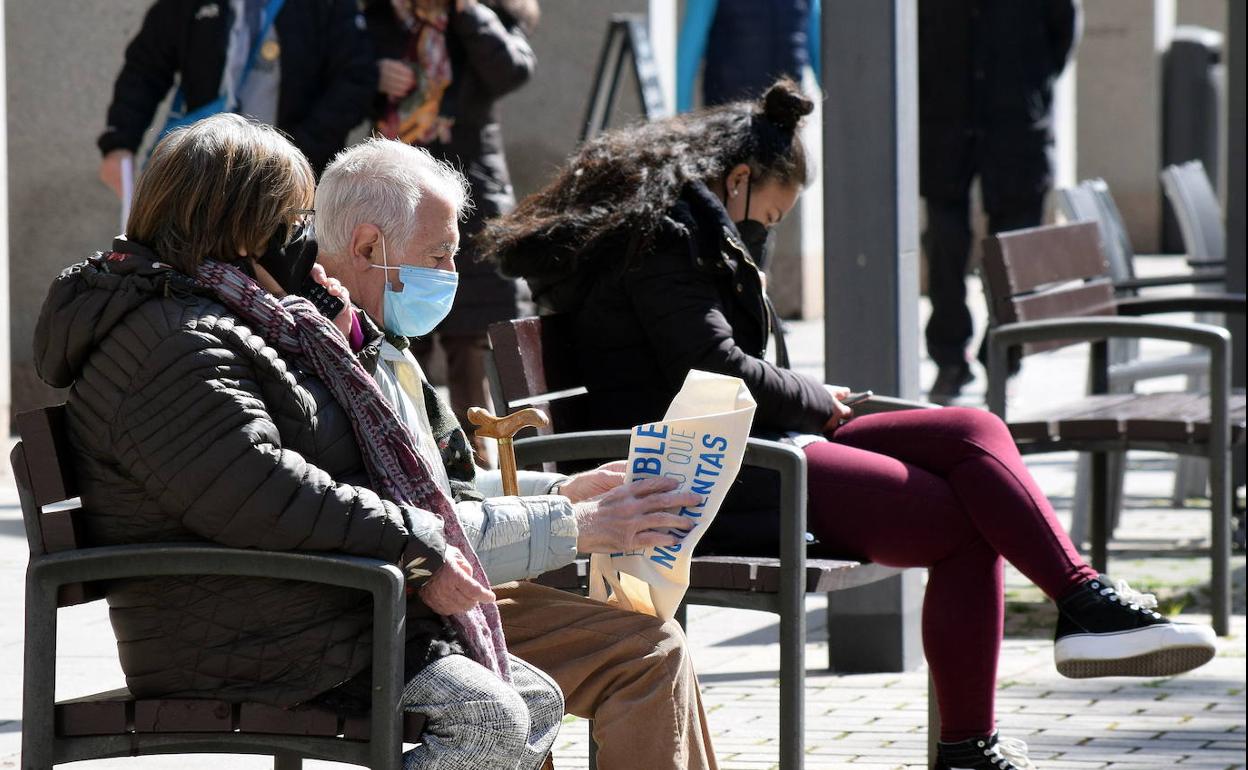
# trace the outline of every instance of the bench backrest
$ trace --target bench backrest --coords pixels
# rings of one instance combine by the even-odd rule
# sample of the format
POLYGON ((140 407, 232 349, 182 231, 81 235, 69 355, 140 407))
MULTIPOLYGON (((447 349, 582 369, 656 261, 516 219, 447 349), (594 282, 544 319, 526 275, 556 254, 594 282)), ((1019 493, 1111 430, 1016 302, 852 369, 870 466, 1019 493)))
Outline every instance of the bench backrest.
MULTIPOLYGON (((1106 259, 1099 247, 1100 235, 1094 222, 1078 222, 1073 224, 1045 226, 996 234, 985 239, 984 257, 981 268, 992 321, 997 324, 1083 316, 1116 314, 1114 290, 1106 259)), ((1049 350, 1078 342, 1072 340, 1026 347, 1025 354, 1049 350)))
POLYGON ((508 413, 527 406, 536 406, 546 411, 551 420, 551 426, 543 432, 554 433, 575 431, 588 424, 580 415, 586 391, 578 366, 573 320, 570 315, 549 315, 510 320, 491 324, 488 331, 493 357, 492 386, 500 413, 508 413))
POLYGON ((1194 160, 1186 163, 1166 167, 1161 174, 1163 188, 1178 221, 1189 263, 1199 267, 1201 262, 1219 263, 1226 258, 1225 237, 1220 200, 1200 160, 1194 160))
POLYGON ((1132 246, 1118 215, 1107 185, 1103 179, 1095 178, 1082 181, 1077 187, 1059 189, 1058 194, 1059 206, 1067 222, 1091 221, 1096 223, 1101 240, 1101 247, 1108 261, 1111 275, 1115 281, 1128 281, 1135 278, 1132 246))
MULTIPOLYGON (((20 440, 11 452, 11 462, 20 500, 31 557, 82 548, 81 524, 82 511, 73 463, 74 453, 68 442, 66 427, 66 408, 63 404, 20 413, 16 417, 20 440)), ((102 586, 87 584, 73 584, 62 587, 58 599, 59 606, 68 606, 95 600, 103 596, 102 586)))

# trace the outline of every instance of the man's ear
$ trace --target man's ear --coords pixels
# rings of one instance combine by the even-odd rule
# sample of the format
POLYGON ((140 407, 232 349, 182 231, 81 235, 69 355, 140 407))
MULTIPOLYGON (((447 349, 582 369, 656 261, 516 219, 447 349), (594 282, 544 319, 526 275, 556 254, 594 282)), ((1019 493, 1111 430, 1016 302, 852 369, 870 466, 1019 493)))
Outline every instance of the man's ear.
POLYGON ((360 271, 367 271, 374 265, 381 264, 380 246, 381 238, 380 230, 375 225, 368 223, 363 223, 356 226, 353 231, 350 247, 350 258, 353 269, 360 271))

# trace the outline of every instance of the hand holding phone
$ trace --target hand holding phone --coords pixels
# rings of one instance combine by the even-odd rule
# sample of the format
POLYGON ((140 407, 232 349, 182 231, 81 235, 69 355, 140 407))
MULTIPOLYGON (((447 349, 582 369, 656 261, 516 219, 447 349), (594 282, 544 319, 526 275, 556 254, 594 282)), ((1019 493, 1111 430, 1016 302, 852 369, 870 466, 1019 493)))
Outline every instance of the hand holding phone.
POLYGON ((875 394, 870 390, 860 392, 851 392, 844 399, 839 399, 841 404, 845 406, 850 407, 865 402, 875 394))

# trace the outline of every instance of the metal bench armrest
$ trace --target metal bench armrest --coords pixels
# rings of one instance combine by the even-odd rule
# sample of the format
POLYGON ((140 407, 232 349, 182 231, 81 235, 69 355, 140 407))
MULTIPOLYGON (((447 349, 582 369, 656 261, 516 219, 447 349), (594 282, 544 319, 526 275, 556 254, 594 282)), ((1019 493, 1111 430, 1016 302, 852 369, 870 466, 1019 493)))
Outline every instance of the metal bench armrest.
POLYGON ((1227 329, 1209 324, 1164 322, 1132 318, 1092 316, 1087 317, 1012 323, 997 327, 989 332, 989 360, 988 407, 993 412, 1004 419, 1006 408, 1007 351, 1010 347, 1030 342, 1085 339, 1098 341, 1108 338, 1155 339, 1187 343, 1206 348, 1210 351, 1208 364, 1214 451, 1220 442, 1229 442, 1229 413, 1231 337, 1227 329))
POLYGON ((387 756, 402 744, 402 712, 399 702, 405 641, 405 583, 402 571, 395 565, 380 560, 340 554, 247 550, 200 544, 161 543, 87 548, 35 557, 28 566, 26 605, 27 618, 25 671, 27 686, 40 683, 27 697, 24 714, 36 724, 51 725, 55 683, 57 588, 63 584, 142 577, 182 575, 224 575, 291 580, 358 589, 373 595, 373 669, 370 750, 376 758, 387 756))
MULTIPOLYGON (((781 516, 780 551, 783 593, 793 586, 802 586, 805 572, 805 536, 807 521, 807 505, 806 462, 804 453, 796 447, 786 443, 750 438, 746 446, 743 465, 774 470, 780 474, 780 496, 779 505, 781 516)), ((532 437, 515 440, 514 447, 518 466, 550 462, 627 457, 631 432, 627 430, 576 432, 532 437)))

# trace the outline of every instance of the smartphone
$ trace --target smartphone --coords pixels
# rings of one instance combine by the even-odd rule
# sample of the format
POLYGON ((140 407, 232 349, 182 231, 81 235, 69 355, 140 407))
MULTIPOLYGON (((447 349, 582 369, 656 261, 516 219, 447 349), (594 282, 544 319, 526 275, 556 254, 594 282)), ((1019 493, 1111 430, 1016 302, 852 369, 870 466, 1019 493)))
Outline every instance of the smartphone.
POLYGON ((860 392, 854 392, 849 394, 844 398, 839 400, 843 406, 851 407, 866 401, 874 395, 873 391, 867 390, 860 392))
POLYGON ((312 302, 321 315, 331 320, 335 319, 345 307, 344 301, 338 297, 330 294, 326 288, 314 280, 309 273, 303 281, 298 294, 312 302))

